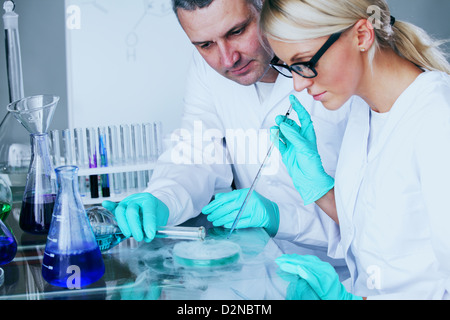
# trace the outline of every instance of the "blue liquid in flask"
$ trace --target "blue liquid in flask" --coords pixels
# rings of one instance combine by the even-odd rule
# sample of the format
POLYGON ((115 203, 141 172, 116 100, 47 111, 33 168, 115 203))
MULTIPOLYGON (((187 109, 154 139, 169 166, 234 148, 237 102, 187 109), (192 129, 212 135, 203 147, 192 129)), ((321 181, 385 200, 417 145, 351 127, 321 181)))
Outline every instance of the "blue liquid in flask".
POLYGON ((56 199, 44 254, 42 268, 42 276, 49 283, 56 286, 72 289, 79 289, 95 282, 101 278, 105 272, 105 268, 102 256, 91 227, 78 190, 78 167, 74 166, 63 166, 55 169, 58 183, 58 193, 56 199))
POLYGON ((14 238, 10 237, 8 237, 0 236, 0 265, 3 265, 8 263, 13 260, 16 254, 17 250, 17 244, 14 238))
POLYGON ((48 252, 46 250, 44 254, 43 263, 42 274, 45 280, 51 284, 56 286, 70 288, 80 288, 92 284, 101 278, 105 271, 104 265, 100 250, 97 246, 96 248, 90 249, 84 251, 65 254, 48 252))
POLYGON ((23 202, 19 221, 19 225, 21 229, 27 232, 34 234, 44 234, 48 233, 50 226, 55 202, 56 194, 45 194, 41 198, 35 197, 27 197, 23 202))

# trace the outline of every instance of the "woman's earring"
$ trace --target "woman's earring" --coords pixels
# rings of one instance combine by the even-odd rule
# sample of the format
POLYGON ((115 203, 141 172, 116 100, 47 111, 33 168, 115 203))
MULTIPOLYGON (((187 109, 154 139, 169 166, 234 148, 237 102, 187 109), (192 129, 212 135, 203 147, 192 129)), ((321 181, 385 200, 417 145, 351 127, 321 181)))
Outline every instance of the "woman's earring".
POLYGON ((367 51, 366 50, 365 48, 361 47, 360 46, 360 51, 363 52, 367 51))

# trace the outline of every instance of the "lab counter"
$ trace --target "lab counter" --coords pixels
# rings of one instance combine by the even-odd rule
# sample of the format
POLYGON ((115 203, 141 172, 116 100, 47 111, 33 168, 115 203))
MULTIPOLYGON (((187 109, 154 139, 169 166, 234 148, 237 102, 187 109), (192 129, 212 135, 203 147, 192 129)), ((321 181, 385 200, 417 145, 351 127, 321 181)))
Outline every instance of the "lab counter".
MULTIPOLYGON (((21 231, 18 225, 19 208, 15 206, 6 220, 6 224, 12 229, 18 243, 18 249, 15 259, 8 264, 0 267, 4 270, 4 283, 0 288, 0 299, 29 300, 131 300, 281 300, 300 297, 297 290, 299 283, 298 277, 280 271, 274 260, 283 253, 274 240, 262 228, 236 229, 228 239, 229 230, 221 228, 207 226, 207 235, 205 241, 210 239, 231 241, 239 245, 241 250, 238 259, 226 264, 217 266, 192 266, 180 265, 173 256, 173 247, 181 241, 188 241, 163 238, 155 239, 149 243, 144 242, 138 243, 131 237, 102 254, 105 266, 105 272, 102 278, 95 283, 80 289, 65 289, 51 285, 44 280, 41 274, 43 256, 47 236, 30 235, 21 231)), ((311 254, 311 248, 305 248, 305 253, 311 254)), ((194 220, 191 225, 199 222, 194 220)))

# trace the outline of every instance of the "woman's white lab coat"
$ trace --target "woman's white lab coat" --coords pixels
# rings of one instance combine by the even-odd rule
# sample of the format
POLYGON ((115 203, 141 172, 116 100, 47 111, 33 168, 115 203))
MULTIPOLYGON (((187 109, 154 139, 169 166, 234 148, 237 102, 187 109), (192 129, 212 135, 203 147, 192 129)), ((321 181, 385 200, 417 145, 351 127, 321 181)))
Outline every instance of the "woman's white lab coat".
POLYGON ((340 224, 340 235, 336 233, 329 252, 335 258, 344 253, 352 278, 351 289, 354 294, 371 297, 403 299, 439 299, 447 297, 450 289, 450 99, 450 76, 439 72, 427 72, 420 75, 399 98, 392 108, 378 139, 367 154, 370 112, 368 108, 353 108, 350 116, 341 151, 336 176, 335 194, 340 224))
MULTIPOLYGON (((164 201, 170 210, 169 224, 178 224, 198 215, 202 209, 210 200, 214 193, 229 187, 233 179, 237 188, 249 188, 270 145, 269 128, 275 124, 275 116, 285 114, 289 107, 289 95, 294 93, 292 80, 279 76, 271 93, 263 103, 261 103, 254 85, 243 86, 225 78, 209 67, 196 51, 187 80, 184 111, 181 128, 170 136, 174 146, 160 157, 147 191, 164 201)), ((327 241, 328 226, 335 223, 315 205, 302 206, 302 200, 294 186, 277 150, 273 151, 270 163, 260 179, 256 191, 277 204, 280 210, 280 225, 277 238, 326 247, 327 241)), ((319 148, 327 172, 334 176, 339 151, 350 107, 349 104, 336 112, 328 111, 304 92, 295 94, 311 114, 317 131, 319 148)))

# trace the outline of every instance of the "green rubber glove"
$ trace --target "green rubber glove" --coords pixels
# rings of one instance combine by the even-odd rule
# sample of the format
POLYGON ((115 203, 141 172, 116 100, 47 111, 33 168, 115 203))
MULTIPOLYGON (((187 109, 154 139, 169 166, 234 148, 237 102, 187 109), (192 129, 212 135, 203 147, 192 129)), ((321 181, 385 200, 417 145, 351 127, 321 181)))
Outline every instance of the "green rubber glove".
POLYGON ((362 297, 356 296, 348 292, 339 280, 338 275, 334 269, 329 263, 321 261, 318 257, 309 255, 300 255, 293 254, 289 255, 283 255, 274 261, 279 265, 280 269, 286 272, 299 275, 303 279, 307 281, 309 285, 322 300, 362 300, 362 297))
POLYGON ((149 193, 139 193, 128 196, 122 202, 117 203, 110 201, 103 201, 102 206, 110 211, 115 215, 118 225, 122 232, 126 237, 133 236, 138 241, 144 240, 148 242, 152 241, 156 234, 156 228, 159 226, 166 226, 169 215, 169 210, 164 203, 149 193))
MULTIPOLYGON (((279 224, 279 210, 277 204, 264 197, 254 190, 235 228, 264 227, 271 237, 275 236, 278 230, 279 224)), ((209 204, 203 208, 202 213, 208 215, 207 219, 212 222, 214 226, 223 226, 226 228, 231 228, 248 192, 248 189, 241 189, 226 193, 220 193, 216 195, 214 200, 209 204)))
POLYGON ((334 179, 325 172, 318 152, 315 133, 311 117, 295 96, 291 95, 290 100, 293 108, 297 113, 301 126, 294 121, 283 116, 276 116, 276 122, 278 125, 271 128, 271 139, 279 150, 282 156, 283 163, 285 164, 296 188, 300 194, 303 200, 305 205, 311 204, 319 199, 334 187, 334 179))

